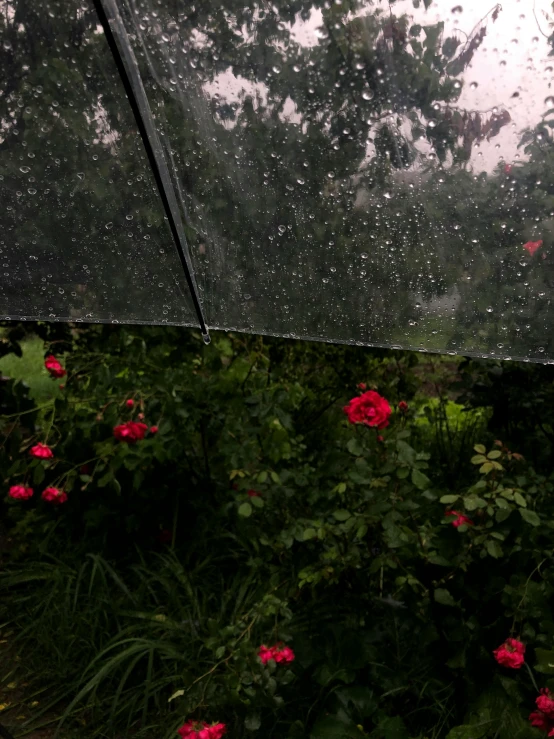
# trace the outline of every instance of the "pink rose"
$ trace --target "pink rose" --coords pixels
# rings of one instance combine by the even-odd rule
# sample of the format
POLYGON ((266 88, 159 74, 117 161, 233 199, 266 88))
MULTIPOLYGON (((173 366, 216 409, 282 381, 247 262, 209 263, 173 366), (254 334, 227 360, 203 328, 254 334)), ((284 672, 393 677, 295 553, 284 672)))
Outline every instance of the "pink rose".
POLYGON ((542 246, 543 242, 542 240, 537 240, 539 241, 532 241, 526 242, 523 246, 523 248, 527 250, 530 255, 533 256, 536 251, 542 246))
POLYGON ((445 516, 455 516, 456 518, 450 522, 456 529, 462 525, 474 525, 474 522, 469 518, 463 514, 457 511, 451 510, 445 512, 445 516))
POLYGON ((525 645, 521 642, 513 638, 509 638, 499 647, 493 651, 494 656, 497 662, 502 666, 514 669, 519 669, 524 663, 525 645))
POLYGON ((113 433, 115 438, 121 441, 129 443, 134 443, 139 440, 143 440, 148 429, 147 425, 141 422, 128 421, 113 428, 113 433))
POLYGON ((361 423, 368 426, 382 429, 389 425, 389 420, 391 413, 391 409, 387 400, 381 396, 376 391, 370 390, 359 396, 351 399, 348 405, 343 409, 347 416, 350 424, 361 423))
POLYGON ((259 648, 258 655, 264 665, 273 660, 277 663, 288 663, 294 661, 295 657, 293 650, 289 647, 281 644, 277 644, 270 647, 263 645, 259 648))
POLYGON ((44 365, 45 367, 52 377, 56 378, 60 378, 66 375, 66 371, 61 364, 53 355, 49 355, 45 360, 44 365))
POLYGON ((58 505, 65 503, 68 498, 67 494, 63 491, 55 487, 48 487, 42 492, 41 497, 46 502, 58 505))
POLYGON ((21 484, 10 486, 8 494, 11 498, 18 500, 27 500, 31 498, 34 493, 32 487, 27 487, 21 484))
POLYGON ((52 451, 48 445, 39 442, 29 450, 29 454, 35 458, 44 459, 48 459, 54 456, 52 451))
POLYGON ((554 719, 554 700, 553 695, 548 688, 542 688, 539 697, 537 697, 536 702, 537 708, 549 719, 554 719))

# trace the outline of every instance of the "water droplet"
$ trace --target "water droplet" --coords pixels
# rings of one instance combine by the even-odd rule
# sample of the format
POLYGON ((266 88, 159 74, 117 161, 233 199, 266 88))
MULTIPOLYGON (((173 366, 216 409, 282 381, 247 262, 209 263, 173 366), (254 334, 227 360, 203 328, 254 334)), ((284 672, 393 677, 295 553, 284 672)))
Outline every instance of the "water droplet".
POLYGON ((392 199, 393 195, 389 192, 384 192, 383 195, 384 198, 387 199, 392 199))
POLYGON ((367 88, 362 93, 362 98, 367 101, 371 100, 374 96, 374 92, 371 89, 367 88))
POLYGON ((470 88, 472 89, 476 89, 478 87, 478 83, 476 82, 471 82, 470 84, 470 88))
POLYGON ((83 180, 84 178, 84 173, 82 172, 78 172, 77 175, 78 179, 83 180))
POLYGON ((544 100, 545 105, 550 106, 554 106, 554 98, 553 96, 549 96, 544 100))
POLYGON ((486 308, 486 310, 488 313, 492 313, 493 312, 493 308, 490 306, 486 308))
POLYGON ((368 254, 364 252, 365 253, 361 253, 361 259, 366 260, 368 258, 368 254))
POLYGON ((105 224, 105 228, 109 230, 113 228, 113 222, 109 222, 105 224))
POLYGON ((278 228, 279 233, 281 234, 285 233, 286 229, 286 226, 282 225, 279 225, 278 228))
POLYGON ((295 64, 292 68, 294 72, 298 73, 299 72, 301 71, 301 67, 300 66, 295 64))
POLYGON ((30 171, 30 167, 28 166, 22 166, 21 165, 20 170, 23 173, 27 173, 30 171))

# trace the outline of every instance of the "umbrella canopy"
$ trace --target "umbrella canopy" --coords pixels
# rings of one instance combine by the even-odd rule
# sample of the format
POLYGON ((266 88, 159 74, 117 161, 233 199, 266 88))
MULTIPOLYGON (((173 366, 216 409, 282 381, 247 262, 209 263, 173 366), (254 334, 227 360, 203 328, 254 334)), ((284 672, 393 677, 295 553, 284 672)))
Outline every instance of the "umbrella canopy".
POLYGON ((0 10, 2 80, 0 84, 1 242, 0 311, 4 318, 182 324, 285 336, 543 361, 553 360, 551 285, 554 275, 554 109, 551 24, 547 0, 537 0, 534 13, 519 2, 506 7, 469 0, 463 6, 422 0, 388 2, 376 0, 276 0, 272 3, 225 0, 184 3, 168 0, 7 0, 0 10))

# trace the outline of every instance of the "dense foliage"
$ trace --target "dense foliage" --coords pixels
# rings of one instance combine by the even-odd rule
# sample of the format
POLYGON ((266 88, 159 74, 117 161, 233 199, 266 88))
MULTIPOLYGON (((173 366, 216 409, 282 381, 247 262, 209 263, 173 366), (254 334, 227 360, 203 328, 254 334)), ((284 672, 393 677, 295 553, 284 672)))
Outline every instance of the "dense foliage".
MULTIPOLYGON (((97 735, 175 736, 222 737, 223 723, 230 737, 338 737, 411 738, 532 737, 538 731, 528 721, 540 688, 554 687, 552 534, 554 527, 551 462, 554 427, 552 368, 225 335, 206 347, 197 333, 170 328, 38 327, 54 393, 36 407, 23 383, 2 379, 2 520, 9 530, 0 572, 0 616, 21 659, 17 673, 46 694, 32 711, 35 722, 63 715, 62 734, 75 724, 97 735), (526 648, 506 646, 492 655, 509 637, 526 648)), ((18 327, 4 337, 3 349, 17 348, 18 327)), ((18 708, 4 720, 17 727, 18 708)), ((549 726, 547 713, 532 720, 549 726)))

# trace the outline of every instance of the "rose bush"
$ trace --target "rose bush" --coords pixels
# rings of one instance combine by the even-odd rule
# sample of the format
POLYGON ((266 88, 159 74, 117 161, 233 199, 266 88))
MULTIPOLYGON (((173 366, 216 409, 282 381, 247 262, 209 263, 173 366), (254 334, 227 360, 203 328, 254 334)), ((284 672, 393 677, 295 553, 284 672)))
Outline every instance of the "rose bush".
MULTIPOLYGON (((550 732, 549 714, 534 701, 554 690, 551 543, 554 515, 552 480, 541 449, 534 467, 498 429, 487 431, 488 416, 471 413, 445 427, 453 399, 470 396, 469 366, 414 355, 220 335, 207 347, 195 333, 170 329, 89 327, 57 341, 56 353, 69 373, 65 389, 47 407, 34 410, 13 396, 12 410, 2 422, 3 450, 0 456, 12 545, 0 575, 0 604, 25 645, 25 666, 65 701, 68 722, 81 710, 93 730, 115 734, 129 723, 138 732, 154 721, 163 734, 213 737, 225 727, 228 735, 323 739, 330 737, 420 738, 533 737, 539 724, 550 732), (13 487, 37 490, 35 496, 11 496, 13 487), (540 676, 533 686, 526 664, 540 676)), ((473 364, 474 384, 486 377, 473 364)), ((530 425, 529 408, 519 416, 515 416, 530 425)))

